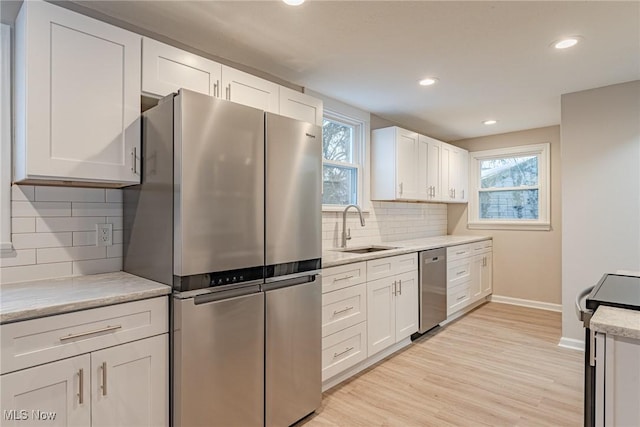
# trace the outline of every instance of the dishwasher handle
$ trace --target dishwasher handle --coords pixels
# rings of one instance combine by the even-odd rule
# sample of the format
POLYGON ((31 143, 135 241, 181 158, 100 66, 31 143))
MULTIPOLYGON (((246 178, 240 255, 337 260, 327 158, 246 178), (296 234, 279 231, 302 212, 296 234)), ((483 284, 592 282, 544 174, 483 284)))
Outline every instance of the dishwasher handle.
POLYGON ((434 257, 429 257, 424 259, 424 263, 426 264, 431 263, 435 263, 445 261, 445 256, 432 256, 434 257))

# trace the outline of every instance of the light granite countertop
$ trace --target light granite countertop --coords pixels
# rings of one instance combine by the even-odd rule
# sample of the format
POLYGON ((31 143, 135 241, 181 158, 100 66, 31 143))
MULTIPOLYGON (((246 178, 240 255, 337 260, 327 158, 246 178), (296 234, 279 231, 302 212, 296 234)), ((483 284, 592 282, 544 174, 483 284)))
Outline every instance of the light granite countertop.
POLYGON ((0 290, 0 324, 91 308, 166 295, 171 292, 171 287, 121 271, 119 272, 16 283, 1 285, 0 290))
POLYGON ((490 236, 450 235, 445 236, 440 236, 399 241, 392 241, 373 244, 373 246, 382 246, 395 247, 395 249, 381 251, 363 254, 357 254, 341 252, 339 247, 334 250, 324 250, 322 254, 322 267, 326 268, 363 261, 431 249, 470 243, 490 239, 490 236))
POLYGON ((607 306, 599 306, 590 321, 590 327, 593 331, 629 338, 640 340, 640 311, 619 308, 607 306))

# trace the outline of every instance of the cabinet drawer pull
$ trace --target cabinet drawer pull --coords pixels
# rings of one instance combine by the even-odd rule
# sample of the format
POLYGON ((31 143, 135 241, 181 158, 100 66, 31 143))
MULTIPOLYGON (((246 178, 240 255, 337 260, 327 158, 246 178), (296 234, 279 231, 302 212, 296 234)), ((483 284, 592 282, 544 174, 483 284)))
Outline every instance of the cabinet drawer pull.
POLYGON ((334 310, 333 315, 335 315, 347 312, 355 308, 352 306, 348 306, 341 310, 334 310))
POLYGON ((333 357, 335 358, 347 353, 355 348, 353 347, 348 347, 343 351, 338 353, 334 353, 334 355, 333 357))
POLYGON ((84 372, 82 368, 81 367, 78 372, 79 383, 78 402, 79 404, 83 404, 84 400, 83 393, 84 372))
POLYGON ((334 282, 344 280, 352 279, 355 276, 351 275, 349 275, 342 277, 338 278, 334 278, 333 280, 334 282))
POLYGON ((116 325, 112 326, 108 326, 104 328, 98 329, 91 331, 74 334, 72 334, 65 336, 59 338, 60 341, 63 341, 77 338, 98 333, 111 331, 116 330, 122 328, 122 326, 120 325, 116 325))
POLYGON ((455 274, 458 276, 459 276, 466 273, 466 271, 464 270, 462 271, 460 271, 455 274))
POLYGON ((467 252, 465 251, 459 251, 455 253, 457 254, 455 255, 459 255, 464 254, 467 252))
POLYGON ((106 362, 103 362, 101 366, 102 374, 102 386, 101 384, 102 391, 102 395, 105 396, 107 395, 107 366, 106 362))
POLYGON ((455 300, 459 301, 467 297, 465 296, 467 295, 463 295, 459 297, 455 300))

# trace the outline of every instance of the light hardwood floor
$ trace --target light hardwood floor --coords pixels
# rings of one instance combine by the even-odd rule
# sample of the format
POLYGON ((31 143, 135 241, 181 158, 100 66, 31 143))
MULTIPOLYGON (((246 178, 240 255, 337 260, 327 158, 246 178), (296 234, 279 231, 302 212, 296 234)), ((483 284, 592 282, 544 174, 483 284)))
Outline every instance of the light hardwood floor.
POLYGON ((488 303, 433 333, 427 334, 402 351, 324 393, 321 409, 298 424, 306 427, 329 426, 582 426, 583 352, 557 347, 561 331, 561 314, 553 312, 496 303, 488 303))

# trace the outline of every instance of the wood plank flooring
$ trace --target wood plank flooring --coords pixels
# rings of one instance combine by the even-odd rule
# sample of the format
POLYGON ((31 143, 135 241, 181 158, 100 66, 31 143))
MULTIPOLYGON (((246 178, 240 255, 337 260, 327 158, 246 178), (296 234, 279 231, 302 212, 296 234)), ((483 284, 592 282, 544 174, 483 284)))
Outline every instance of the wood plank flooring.
POLYGON ((344 426, 582 426, 583 352, 557 347, 561 332, 561 313, 495 303, 488 303, 440 329, 422 337, 409 347, 324 393, 322 405, 317 413, 298 423, 307 427, 344 426))

